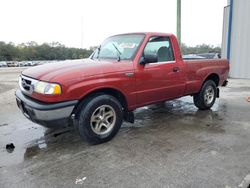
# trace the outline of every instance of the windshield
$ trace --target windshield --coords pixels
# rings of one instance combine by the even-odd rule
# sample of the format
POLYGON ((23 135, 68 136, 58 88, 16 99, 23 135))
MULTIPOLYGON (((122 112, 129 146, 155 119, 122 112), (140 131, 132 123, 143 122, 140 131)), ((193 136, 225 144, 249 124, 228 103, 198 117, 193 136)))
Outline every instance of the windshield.
POLYGON ((129 34, 125 35, 119 35, 110 37, 106 39, 98 49, 97 48, 92 58, 95 59, 111 59, 124 60, 128 60, 132 59, 138 48, 144 37, 144 35, 142 34, 129 34))

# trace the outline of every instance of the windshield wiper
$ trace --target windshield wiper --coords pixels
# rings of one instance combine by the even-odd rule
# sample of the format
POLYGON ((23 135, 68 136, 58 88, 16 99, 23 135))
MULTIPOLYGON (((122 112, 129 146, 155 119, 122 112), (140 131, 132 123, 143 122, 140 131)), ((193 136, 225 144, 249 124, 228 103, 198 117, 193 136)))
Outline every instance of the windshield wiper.
POLYGON ((95 57, 99 60, 100 51, 101 49, 101 44, 97 49, 97 57, 95 57))
POLYGON ((122 60, 121 59, 121 57, 120 57, 122 53, 120 51, 114 43, 112 43, 112 44, 117 51, 118 53, 118 61, 122 60))

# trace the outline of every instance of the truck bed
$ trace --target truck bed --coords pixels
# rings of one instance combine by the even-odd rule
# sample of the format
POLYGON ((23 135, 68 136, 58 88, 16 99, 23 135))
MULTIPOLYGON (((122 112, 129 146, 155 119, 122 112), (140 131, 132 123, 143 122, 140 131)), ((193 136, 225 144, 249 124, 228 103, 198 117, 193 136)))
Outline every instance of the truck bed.
POLYGON ((227 79, 229 67, 229 63, 228 60, 224 59, 203 59, 201 60, 184 60, 184 63, 186 67, 186 79, 187 83, 186 90, 185 94, 191 94, 199 91, 204 80, 207 76, 209 74, 213 73, 217 75, 219 75, 219 79, 218 86, 221 86, 226 79, 227 79))

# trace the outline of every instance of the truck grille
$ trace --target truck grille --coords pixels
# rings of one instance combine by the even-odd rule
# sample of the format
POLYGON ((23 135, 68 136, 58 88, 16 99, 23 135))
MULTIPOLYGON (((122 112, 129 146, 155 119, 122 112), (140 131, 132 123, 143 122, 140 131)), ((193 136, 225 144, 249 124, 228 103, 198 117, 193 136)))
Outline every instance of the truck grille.
POLYGON ((21 82, 22 86, 25 90, 30 91, 31 83, 31 81, 24 78, 20 78, 22 79, 21 82))
POLYGON ((26 94, 32 94, 33 90, 34 90, 34 86, 37 81, 38 80, 35 80, 31 78, 29 78, 25 76, 21 75, 19 79, 19 86, 23 93, 24 92, 26 94))

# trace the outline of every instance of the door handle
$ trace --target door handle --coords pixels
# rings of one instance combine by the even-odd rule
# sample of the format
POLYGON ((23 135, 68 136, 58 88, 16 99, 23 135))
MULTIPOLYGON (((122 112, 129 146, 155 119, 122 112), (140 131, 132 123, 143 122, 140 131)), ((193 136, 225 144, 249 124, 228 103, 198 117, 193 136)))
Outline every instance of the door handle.
POLYGON ((125 73, 125 76, 129 77, 133 77, 134 75, 134 73, 130 72, 129 73, 125 73))
POLYGON ((180 70, 180 68, 178 67, 173 67, 173 72, 179 72, 180 70))

